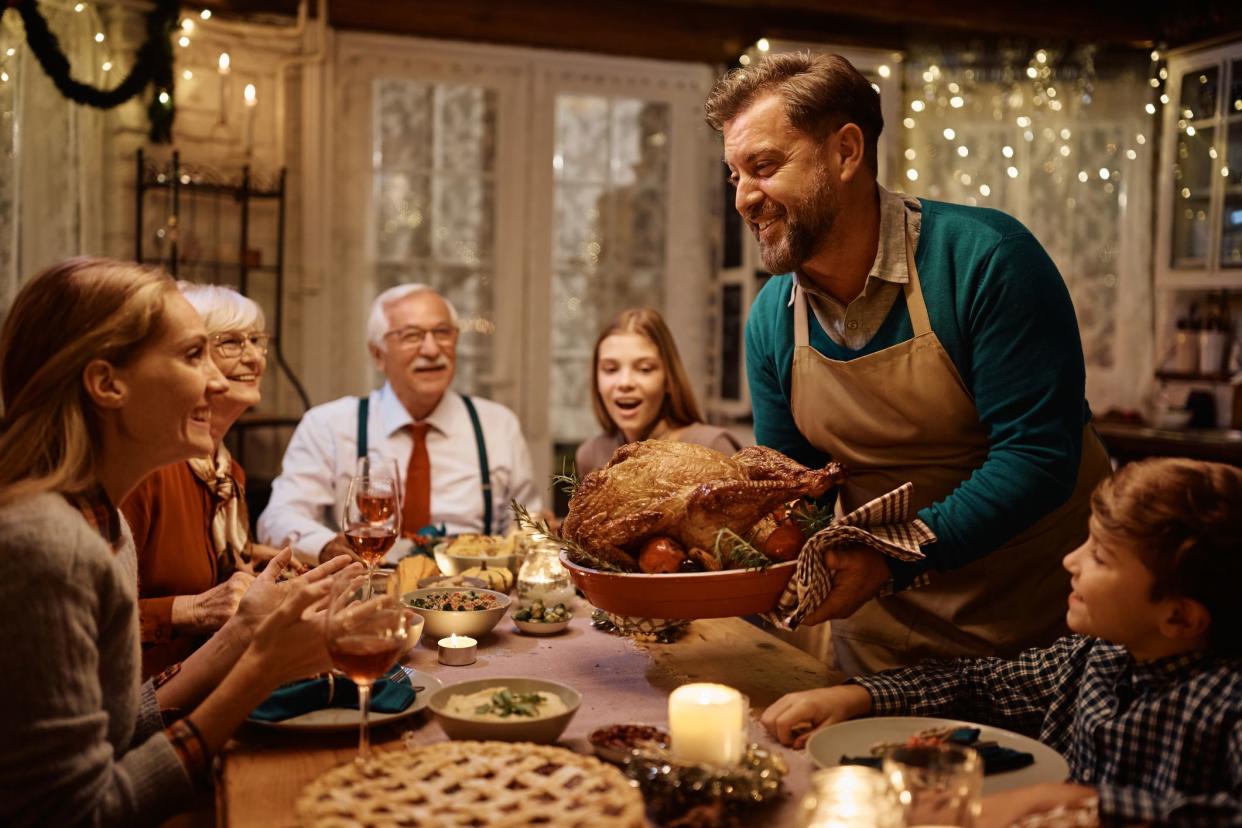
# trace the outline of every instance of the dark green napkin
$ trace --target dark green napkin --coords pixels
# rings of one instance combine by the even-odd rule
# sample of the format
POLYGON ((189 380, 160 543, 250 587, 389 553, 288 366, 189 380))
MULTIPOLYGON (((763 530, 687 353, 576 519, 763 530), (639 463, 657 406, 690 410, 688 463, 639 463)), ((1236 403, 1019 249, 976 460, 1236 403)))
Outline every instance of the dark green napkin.
MULTIPOLYGON (((268 722, 277 722, 329 706, 356 709, 359 703, 356 685, 347 678, 337 675, 331 679, 324 677, 290 683, 279 688, 250 714, 251 718, 268 722)), ((407 675, 398 665, 374 684, 369 708, 372 712, 395 713, 406 709, 414 700, 416 693, 407 675)))

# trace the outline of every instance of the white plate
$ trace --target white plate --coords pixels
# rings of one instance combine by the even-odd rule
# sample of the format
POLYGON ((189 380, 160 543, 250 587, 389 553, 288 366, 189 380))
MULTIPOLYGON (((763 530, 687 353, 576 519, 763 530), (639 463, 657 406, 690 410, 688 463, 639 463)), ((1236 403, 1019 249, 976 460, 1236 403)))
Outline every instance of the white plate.
POLYGON ((817 766, 825 768, 838 766, 841 756, 871 756, 871 746, 878 742, 903 742, 913 735, 929 728, 951 725, 958 727, 971 727, 980 729, 979 742, 996 741, 1000 746, 1032 754, 1035 760, 1033 764, 1019 769, 985 776, 983 794, 987 795, 1027 785, 1049 782, 1064 782, 1068 777, 1068 764, 1062 756, 1051 748, 1031 738, 999 728, 957 720, 920 717, 878 717, 852 720, 829 726, 814 733, 807 742, 806 751, 817 766))
MULTIPOLYGON (((246 719, 251 725, 274 729, 307 732, 341 731, 359 728, 360 712, 355 708, 328 707, 280 721, 264 721, 251 718, 246 719)), ((394 713, 383 713, 372 710, 368 718, 370 725, 385 724, 411 716, 428 706, 431 695, 443 686, 442 682, 434 676, 402 666, 412 685, 425 688, 416 693, 415 698, 407 709, 394 713)))

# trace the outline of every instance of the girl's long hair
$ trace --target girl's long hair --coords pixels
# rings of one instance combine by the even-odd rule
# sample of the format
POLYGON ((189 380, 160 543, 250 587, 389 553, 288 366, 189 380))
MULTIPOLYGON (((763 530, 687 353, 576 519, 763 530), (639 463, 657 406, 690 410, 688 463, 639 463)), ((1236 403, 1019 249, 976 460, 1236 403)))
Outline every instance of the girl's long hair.
POLYGON ((165 299, 176 286, 164 272, 125 261, 81 256, 52 265, 31 278, 19 292, 0 330, 0 400, 4 405, 0 423, 0 504, 43 492, 79 493, 96 486, 100 433, 99 419, 82 380, 86 366, 98 358, 122 366, 160 333, 165 299))
POLYGON ((598 378, 599 353, 602 342, 611 335, 632 333, 643 336, 655 345, 665 370, 666 388, 660 414, 647 430, 653 428, 662 420, 667 420, 671 427, 677 428, 701 422, 703 418, 678 352, 673 335, 659 312, 651 308, 631 308, 623 311, 607 326, 602 330, 594 346, 592 365, 593 408, 598 422, 607 434, 616 435, 620 429, 609 415, 599 391, 598 378))

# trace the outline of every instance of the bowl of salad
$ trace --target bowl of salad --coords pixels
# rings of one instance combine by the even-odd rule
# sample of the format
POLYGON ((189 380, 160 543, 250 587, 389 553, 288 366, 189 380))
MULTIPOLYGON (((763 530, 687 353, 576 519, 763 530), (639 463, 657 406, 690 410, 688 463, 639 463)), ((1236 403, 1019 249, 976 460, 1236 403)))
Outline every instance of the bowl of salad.
POLYGON ((509 609, 511 599, 508 595, 488 589, 431 587, 406 593, 402 597, 403 604, 425 618, 424 635, 427 640, 434 642, 454 634, 474 637, 478 637, 492 630, 509 609))
POLYGON ((572 615, 564 603, 557 603, 550 607, 546 607, 542 599, 535 599, 532 603, 515 610, 511 617, 518 630, 526 634, 537 635, 551 635, 562 631, 569 625, 572 615))

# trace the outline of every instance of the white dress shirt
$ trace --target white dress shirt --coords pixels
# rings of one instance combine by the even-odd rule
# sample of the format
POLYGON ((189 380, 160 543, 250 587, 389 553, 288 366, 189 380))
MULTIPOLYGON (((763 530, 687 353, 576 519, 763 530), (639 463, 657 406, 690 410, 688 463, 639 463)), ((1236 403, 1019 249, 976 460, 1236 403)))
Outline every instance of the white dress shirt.
MULTIPOLYGON (((256 524, 260 541, 277 547, 289 542, 297 559, 314 564, 322 548, 338 534, 341 509, 356 466, 358 397, 346 397, 315 407, 306 413, 292 437, 284 457, 280 476, 273 482, 271 500, 256 524)), ((431 465, 431 521, 451 534, 483 531, 483 501, 479 459, 473 426, 461 396, 449 390, 424 422, 429 424, 427 447, 431 465)), ((530 454, 516 417, 506 406, 472 396, 484 435, 492 488, 492 532, 503 533, 511 523, 510 500, 516 500, 535 512, 543 507, 533 482, 530 454)), ((395 458, 403 487, 414 441, 407 426, 414 421, 388 384, 370 395, 367 436, 369 453, 395 458)), ((389 557, 404 554, 406 544, 398 542, 389 557)))

